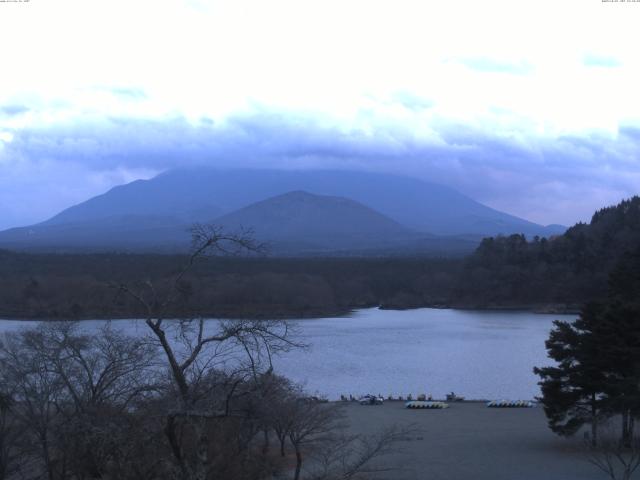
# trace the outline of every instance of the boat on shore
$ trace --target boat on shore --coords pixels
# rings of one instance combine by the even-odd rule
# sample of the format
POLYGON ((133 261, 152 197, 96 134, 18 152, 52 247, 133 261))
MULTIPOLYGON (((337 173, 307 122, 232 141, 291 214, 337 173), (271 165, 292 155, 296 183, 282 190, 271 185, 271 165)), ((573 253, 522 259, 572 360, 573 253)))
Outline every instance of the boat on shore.
POLYGON ((434 401, 421 401, 417 400, 415 401, 409 401, 405 403, 405 408, 412 409, 443 409, 450 408, 448 404, 444 402, 434 401))

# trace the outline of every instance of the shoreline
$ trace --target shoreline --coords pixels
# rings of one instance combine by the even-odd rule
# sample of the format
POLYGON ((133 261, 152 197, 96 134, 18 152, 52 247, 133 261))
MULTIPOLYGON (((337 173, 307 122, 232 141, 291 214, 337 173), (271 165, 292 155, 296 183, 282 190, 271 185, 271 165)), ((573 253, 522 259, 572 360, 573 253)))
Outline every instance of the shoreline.
POLYGON ((509 311, 527 312, 539 314, 579 314, 581 309, 580 305, 570 304, 545 304, 530 304, 508 305, 480 305, 466 304, 444 303, 434 303, 421 306, 414 306, 404 307, 400 305, 387 304, 383 304, 378 307, 382 310, 410 310, 423 308, 442 309, 481 311, 496 311, 500 312, 509 311))
MULTIPOLYGON (((349 308, 291 312, 272 312, 256 314, 243 314, 239 312, 213 312, 192 316, 196 318, 231 320, 309 320, 327 318, 348 318, 356 311, 374 308, 387 311, 401 311, 427 309, 496 312, 524 312, 544 315, 548 314, 569 315, 579 315, 580 307, 576 305, 556 304, 514 305, 485 305, 481 306, 446 304, 439 303, 416 306, 407 306, 383 304, 377 305, 358 306, 349 308)), ((21 321, 61 321, 70 320, 79 321, 102 320, 146 320, 146 316, 101 314, 80 317, 56 316, 47 315, 35 316, 28 316, 0 310, 0 320, 21 321)), ((172 318, 188 317, 184 315, 175 314, 172 318)))

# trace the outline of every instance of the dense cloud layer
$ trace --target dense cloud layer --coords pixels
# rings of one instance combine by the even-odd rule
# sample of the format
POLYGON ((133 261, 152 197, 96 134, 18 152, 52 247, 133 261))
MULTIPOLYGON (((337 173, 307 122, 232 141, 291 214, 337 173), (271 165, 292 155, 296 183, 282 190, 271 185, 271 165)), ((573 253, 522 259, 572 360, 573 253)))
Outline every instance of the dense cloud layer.
POLYGON ((259 0, 159 2, 153 0, 94 2, 70 0, 9 5, 0 14, 0 40, 4 46, 2 68, 11 75, 0 75, 0 228, 42 220, 111 186, 185 164, 287 168, 345 168, 388 171, 440 181, 495 207, 540 223, 586 221, 594 209, 638 192, 640 184, 638 160, 640 59, 637 53, 639 4, 577 0, 522 2, 503 0, 436 2, 412 0, 301 2, 297 0, 259 0))
MULTIPOLYGON (((179 116, 163 120, 91 117, 34 128, 17 129, 0 146, 0 228, 43 220, 68 206, 100 193, 114 185, 180 166, 195 165, 212 165, 224 167, 267 167, 291 169, 326 168, 360 169, 402 173, 449 185, 489 205, 540 223, 571 223, 589 218, 594 209, 637 193, 640 182, 640 169, 637 162, 640 151, 640 128, 622 125, 615 135, 599 132, 552 138, 518 133, 492 132, 488 125, 463 124, 432 117, 428 124, 411 121, 403 123, 390 122, 371 114, 358 123, 339 123, 319 115, 258 110, 248 114, 231 116, 220 122, 205 118, 193 122, 179 116)), ((411 98, 402 98, 397 101, 405 105, 411 98)))

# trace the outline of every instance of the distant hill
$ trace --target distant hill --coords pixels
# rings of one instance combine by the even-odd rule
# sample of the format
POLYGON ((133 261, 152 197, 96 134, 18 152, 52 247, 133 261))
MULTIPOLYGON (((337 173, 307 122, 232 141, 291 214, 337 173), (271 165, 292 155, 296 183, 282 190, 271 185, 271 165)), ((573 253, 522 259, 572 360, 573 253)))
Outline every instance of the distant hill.
POLYGON ((346 198, 311 194, 303 191, 293 191, 258 202, 216 219, 215 223, 224 226, 226 230, 233 231, 245 227, 251 228, 258 239, 269 242, 278 250, 306 250, 313 251, 369 248, 393 246, 415 240, 425 236, 412 231, 389 218, 357 202, 346 198))
POLYGON ((469 252, 482 237, 488 235, 518 233, 546 236, 565 231, 561 226, 544 227, 487 207, 447 187, 410 178, 386 174, 344 171, 219 170, 206 168, 171 170, 149 180, 141 180, 120 186, 68 209, 40 224, 0 232, 0 247, 17 249, 66 250, 87 249, 141 251, 139 250, 172 251, 185 248, 188 242, 187 227, 195 222, 210 222, 251 227, 276 244, 280 252, 347 250, 367 252, 377 248, 378 253, 407 253, 431 251, 444 254, 469 252))

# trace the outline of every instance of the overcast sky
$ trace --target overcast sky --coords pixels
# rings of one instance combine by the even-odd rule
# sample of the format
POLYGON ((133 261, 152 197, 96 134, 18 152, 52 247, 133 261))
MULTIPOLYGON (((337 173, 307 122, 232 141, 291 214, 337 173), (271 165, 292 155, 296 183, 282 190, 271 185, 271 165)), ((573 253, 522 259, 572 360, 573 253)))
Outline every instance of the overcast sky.
POLYGON ((544 224, 588 220, 595 209, 640 192, 640 2, 604 2, 600 0, 313 1, 295 0, 161 1, 131 0, 25 0, 0 4, 0 228, 34 223, 120 183, 151 176, 172 167, 197 164, 291 168, 351 168, 401 173, 446 184, 490 206, 544 224))

